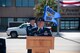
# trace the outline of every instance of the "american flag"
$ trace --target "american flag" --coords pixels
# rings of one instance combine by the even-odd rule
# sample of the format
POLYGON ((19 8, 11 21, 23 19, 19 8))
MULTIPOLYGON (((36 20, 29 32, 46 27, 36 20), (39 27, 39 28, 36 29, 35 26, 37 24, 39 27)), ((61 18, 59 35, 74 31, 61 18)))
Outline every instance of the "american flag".
POLYGON ((80 0, 60 0, 61 7, 62 6, 64 7, 69 6, 80 6, 80 0))

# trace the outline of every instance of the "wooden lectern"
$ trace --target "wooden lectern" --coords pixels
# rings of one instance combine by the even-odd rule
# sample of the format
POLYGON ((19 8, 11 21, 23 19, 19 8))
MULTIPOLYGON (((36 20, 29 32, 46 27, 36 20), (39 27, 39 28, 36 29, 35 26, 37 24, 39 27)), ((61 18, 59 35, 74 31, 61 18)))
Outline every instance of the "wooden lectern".
POLYGON ((54 49, 54 37, 50 36, 52 37, 48 36, 28 36, 26 39, 26 49, 31 49, 33 51, 30 53, 49 53, 50 51, 50 49, 54 49))

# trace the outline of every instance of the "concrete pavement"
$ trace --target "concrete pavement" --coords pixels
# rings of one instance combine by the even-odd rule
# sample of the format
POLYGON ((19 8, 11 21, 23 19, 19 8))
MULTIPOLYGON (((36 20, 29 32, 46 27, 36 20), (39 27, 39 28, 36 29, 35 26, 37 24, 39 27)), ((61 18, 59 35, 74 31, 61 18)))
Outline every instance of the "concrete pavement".
MULTIPOLYGON (((50 53, 80 53, 80 44, 77 44, 77 43, 66 40, 59 37, 55 37, 55 42, 54 47, 55 45, 54 50, 50 50, 50 53)), ((7 53, 27 53, 26 48, 26 39, 8 39, 6 40, 7 44, 7 53)))
POLYGON ((7 37, 7 36, 6 32, 0 32, 0 37, 7 37))
MULTIPOLYGON (((54 46, 55 46, 53 51, 51 48, 50 53, 80 53, 80 42, 79 44, 80 40, 79 42, 80 38, 80 33, 78 32, 60 32, 60 33, 63 38, 59 37, 55 37, 55 42, 54 46), (65 38, 66 38, 67 39, 63 39, 65 38), (73 40, 73 41, 72 42, 72 40, 73 40), (78 42, 78 43, 77 44, 77 42, 78 42)), ((16 39, 7 38, 9 39, 6 38, 6 39, 7 53, 27 53, 26 46, 26 41, 25 37, 21 37, 20 39, 20 37, 16 39)), ((53 33, 53 35, 56 35, 56 33, 53 33)), ((5 35, 6 35, 6 34, 5 33, 5 35)))

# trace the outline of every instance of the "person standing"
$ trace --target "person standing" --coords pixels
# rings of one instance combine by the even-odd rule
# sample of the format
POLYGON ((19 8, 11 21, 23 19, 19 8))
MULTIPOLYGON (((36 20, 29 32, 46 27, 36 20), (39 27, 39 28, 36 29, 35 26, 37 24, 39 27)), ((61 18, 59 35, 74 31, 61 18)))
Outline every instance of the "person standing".
POLYGON ((35 18, 31 18, 30 20, 30 24, 26 27, 27 36, 31 35, 30 34, 31 29, 35 27, 36 27, 35 18))
POLYGON ((33 28, 31 31, 30 36, 52 36, 52 33, 50 29, 45 27, 44 26, 44 19, 43 18, 39 18, 37 21, 37 27, 33 28))

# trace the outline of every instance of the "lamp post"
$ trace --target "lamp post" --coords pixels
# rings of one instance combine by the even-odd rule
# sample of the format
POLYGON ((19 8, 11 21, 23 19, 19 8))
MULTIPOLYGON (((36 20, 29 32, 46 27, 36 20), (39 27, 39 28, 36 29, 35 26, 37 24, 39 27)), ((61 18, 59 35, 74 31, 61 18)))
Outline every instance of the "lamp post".
POLYGON ((49 0, 46 0, 46 6, 48 2, 48 1, 49 0))
MULTIPOLYGON (((57 22, 58 20, 57 32, 57 36, 61 35, 59 34, 59 30, 60 24, 59 23, 60 21, 58 17, 57 22)), ((59 0, 57 0, 57 12, 60 13, 60 7, 59 0)))
MULTIPOLYGON (((60 25, 59 22, 60 24, 60 19, 58 17, 57 22, 58 20, 57 32, 56 36, 60 36, 59 29, 60 25)), ((57 4, 57 12, 60 13, 60 4, 59 0, 56 0, 57 4)), ((48 1, 49 0, 46 0, 46 6, 48 2, 48 1)))

